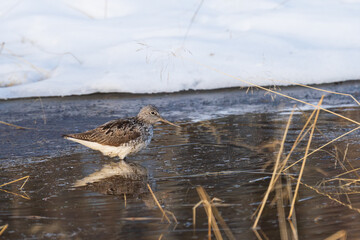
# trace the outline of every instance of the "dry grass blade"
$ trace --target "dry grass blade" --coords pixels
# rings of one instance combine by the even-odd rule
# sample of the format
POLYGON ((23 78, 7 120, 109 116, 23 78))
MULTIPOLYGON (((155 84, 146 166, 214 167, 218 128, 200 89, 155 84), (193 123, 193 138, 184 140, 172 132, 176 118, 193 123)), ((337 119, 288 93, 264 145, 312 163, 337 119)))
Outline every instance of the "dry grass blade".
POLYGON ((4 191, 3 192, 18 196, 28 200, 32 199, 24 192, 23 194, 21 194, 13 192, 3 189, 0 188, 0 191, 4 191))
POLYGON ((200 201, 192 208, 193 212, 193 228, 195 231, 196 225, 196 210, 203 202, 202 200, 200 201))
POLYGON ((1 185, 0 186, 0 191, 1 191, 18 196, 22 197, 23 198, 29 200, 30 198, 25 192, 22 194, 17 193, 3 189, 1 188, 3 187, 11 184, 14 183, 18 182, 25 179, 24 183, 23 183, 19 189, 20 190, 22 190, 25 185, 29 179, 30 176, 24 176, 26 177, 22 177, 18 179, 5 183, 1 185))
POLYGON ((259 240, 270 240, 268 236, 267 238, 267 235, 260 229, 252 229, 252 230, 257 238, 259 240))
POLYGON ((357 178, 360 178, 360 174, 358 174, 356 170, 355 172, 354 169, 356 169, 353 165, 348 159, 347 156, 349 149, 349 142, 346 146, 346 148, 343 154, 343 156, 342 161, 338 160, 342 165, 346 163, 347 163, 347 165, 352 169, 350 170, 349 170, 345 167, 342 168, 345 169, 346 172, 348 172, 352 170, 353 170, 353 171, 354 175, 356 175, 357 178))
POLYGON ((347 238, 347 232, 345 230, 341 230, 324 239, 325 240, 346 240, 347 238))
MULTIPOLYGON (((286 170, 284 170, 285 167, 293 152, 298 145, 310 130, 311 129, 311 125, 305 132, 305 130, 310 123, 313 116, 316 112, 316 109, 315 109, 307 120, 307 121, 298 135, 287 156, 286 157, 282 162, 278 172, 280 173, 282 172, 286 172, 286 170)), ((278 174, 276 177, 274 182, 276 182, 281 175, 282 174, 278 174)))
POLYGON ((13 127, 19 129, 27 129, 31 130, 33 128, 29 128, 16 125, 2 121, 0 121, 0 124, 2 124, 13 127))
POLYGON ((286 81, 282 80, 282 82, 285 82, 296 85, 303 87, 308 88, 315 90, 324 92, 333 94, 347 96, 351 98, 359 105, 360 105, 360 103, 353 95, 349 94, 336 92, 328 90, 322 89, 315 87, 301 84, 294 82, 286 81))
POLYGON ((175 213, 170 212, 172 211, 165 210, 165 212, 171 215, 176 224, 178 224, 178 223, 176 216, 173 214, 175 213))
POLYGON ((28 61, 24 58, 16 54, 8 49, 5 48, 6 51, 14 57, 21 61, 35 70, 41 74, 46 78, 47 78, 51 75, 50 72, 40 67, 35 66, 35 65, 28 61))
POLYGON ((293 238, 294 240, 298 240, 299 239, 298 236, 297 226, 293 223, 293 221, 288 219, 289 224, 293 234, 293 238))
POLYGON ((161 218, 147 217, 127 217, 125 218, 121 218, 121 220, 128 221, 146 221, 157 220, 161 220, 161 218))
POLYGON ((263 240, 263 239, 257 230, 258 229, 254 229, 254 227, 252 230, 257 238, 259 240, 263 240))
POLYGON ((196 204, 193 208, 193 228, 195 232, 196 224, 196 211, 197 207, 198 207, 202 204, 203 204, 205 209, 208 216, 208 239, 211 239, 211 227, 212 221, 211 221, 213 216, 210 203, 207 201, 202 200, 196 204))
POLYGON ((95 19, 96 18, 92 15, 81 9, 76 7, 69 4, 66 4, 68 7, 76 11, 77 11, 87 17, 91 19, 95 19))
MULTIPOLYGON (((302 164, 298 178, 297 184, 295 190, 291 205, 291 208, 289 214, 288 219, 290 219, 293 213, 294 208, 296 199, 297 197, 300 184, 300 180, 301 180, 306 163, 307 158, 308 154, 315 128, 318 118, 320 112, 320 108, 318 108, 314 121, 309 138, 308 143, 306 148, 305 153, 304 159, 302 164)), ((324 95, 323 95, 320 100, 318 104, 318 107, 321 105, 324 98, 324 95)))
MULTIPOLYGON (((208 216, 208 239, 211 240, 211 230, 212 220, 213 216, 211 206, 209 202, 207 201, 204 202, 204 203, 207 210, 208 216)), ((222 240, 222 237, 221 238, 222 240)))
MULTIPOLYGON (((294 210, 291 219, 288 219, 289 224, 292 232, 293 240, 297 240, 299 239, 298 234, 297 222, 296 217, 296 212, 294 208, 294 210)), ((291 185, 291 178, 288 176, 286 176, 287 184, 286 183, 286 188, 289 198, 289 202, 292 202, 293 197, 291 185)))
MULTIPOLYGON (((162 177, 159 179, 172 179, 185 178, 183 177, 190 178, 194 178, 204 176, 219 176, 223 175, 242 174, 250 174, 267 175, 271 175, 274 173, 270 172, 258 171, 240 170, 229 170, 231 171, 224 170, 226 171, 211 172, 201 173, 197 174, 183 175, 167 177, 162 177)), ((281 175, 281 173, 277 173, 280 175, 281 175)))
POLYGON ((124 194, 124 206, 126 209, 127 205, 127 198, 125 192, 124 194))
POLYGON ((24 179, 25 179, 24 183, 22 185, 19 189, 22 190, 22 189, 27 182, 30 176, 24 176, 26 177, 22 177, 18 179, 5 183, 1 185, 0 184, 0 188, 7 185, 20 181, 24 179))
POLYGON ((275 164, 272 177, 269 184, 268 188, 261 203, 261 206, 259 210, 255 221, 252 227, 254 229, 257 227, 259 220, 266 204, 267 198, 268 200, 269 195, 273 188, 275 184, 275 180, 278 173, 278 168, 280 164, 280 159, 283 151, 284 145, 288 131, 292 118, 294 111, 294 107, 289 117, 283 137, 278 154, 275 164))
POLYGON ((152 196, 160 210, 165 218, 170 225, 171 222, 167 215, 166 214, 166 213, 161 206, 155 195, 152 190, 149 184, 147 184, 147 186, 152 196))
POLYGON ((3 234, 8 227, 8 224, 1 226, 0 227, 0 236, 3 234))
POLYGON ((353 169, 343 173, 339 174, 332 179, 331 179, 327 181, 331 181, 337 179, 341 176, 351 173, 356 171, 360 171, 360 168, 355 168, 357 169, 353 169))
POLYGON ((187 39, 189 32, 194 21, 204 1, 205 0, 201 0, 196 10, 193 15, 189 24, 186 30, 186 32, 183 39, 182 46, 183 47, 184 47, 186 39, 187 39))
POLYGON ((282 190, 282 184, 281 177, 278 182, 277 180, 276 187, 276 203, 277 207, 278 217, 280 232, 281 240, 289 240, 287 228, 285 215, 284 202, 283 203, 284 196, 282 190))

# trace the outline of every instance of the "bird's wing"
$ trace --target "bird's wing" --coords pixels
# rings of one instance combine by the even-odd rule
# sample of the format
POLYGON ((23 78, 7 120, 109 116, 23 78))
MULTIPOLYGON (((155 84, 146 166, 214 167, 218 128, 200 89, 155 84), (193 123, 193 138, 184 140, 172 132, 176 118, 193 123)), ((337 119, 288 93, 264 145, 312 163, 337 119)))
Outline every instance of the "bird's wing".
POLYGON ((141 132, 139 128, 134 123, 134 119, 122 119, 110 121, 92 130, 87 131, 82 133, 65 135, 64 137, 68 137, 87 141, 96 142, 104 145, 117 146, 139 138, 141 136, 141 132))

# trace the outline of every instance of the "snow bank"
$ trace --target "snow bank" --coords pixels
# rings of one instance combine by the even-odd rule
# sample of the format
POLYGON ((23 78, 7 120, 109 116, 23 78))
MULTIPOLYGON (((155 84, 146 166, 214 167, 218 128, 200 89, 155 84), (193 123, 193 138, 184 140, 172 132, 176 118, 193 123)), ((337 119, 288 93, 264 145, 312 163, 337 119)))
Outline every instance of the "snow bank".
POLYGON ((360 78, 360 1, 320 0, 285 1, 281 0, 221 1, 210 0, 202 1, 170 1, 91 0, 60 0, 56 1, 38 0, 1 0, 0 5, 0 42, 4 42, 0 49, 0 98, 12 98, 38 96, 57 96, 98 92, 124 92, 141 93, 170 92, 191 89, 208 89, 246 85, 240 81, 215 72, 199 64, 204 64, 240 78, 261 85, 284 84, 284 80, 306 84, 339 81, 360 78), (191 20, 199 6, 199 10, 194 20, 191 20))

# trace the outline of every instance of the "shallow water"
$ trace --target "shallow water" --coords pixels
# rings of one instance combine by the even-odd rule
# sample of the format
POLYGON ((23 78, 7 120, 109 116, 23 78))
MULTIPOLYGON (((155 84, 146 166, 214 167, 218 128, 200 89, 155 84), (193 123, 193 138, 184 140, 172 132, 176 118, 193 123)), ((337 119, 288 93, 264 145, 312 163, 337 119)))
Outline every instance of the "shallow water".
MULTIPOLYGON (((1 239, 184 239, 207 239, 207 218, 203 207, 198 207, 195 231, 193 226, 192 208, 200 199, 195 187, 202 186, 211 198, 215 197, 222 200, 218 210, 236 239, 257 239, 251 228, 254 222, 252 215, 258 207, 270 181, 272 168, 287 121, 292 103, 278 99, 273 102, 261 94, 264 100, 258 99, 256 108, 236 110, 239 105, 250 100, 243 97, 243 102, 237 98, 244 92, 234 90, 213 93, 172 96, 112 97, 107 95, 67 98, 31 99, 7 101, 1 103, 2 113, 7 112, 4 121, 35 128, 37 130, 18 130, 1 124, 1 167, 0 184, 28 175, 31 177, 22 191, 18 189, 22 182, 2 187, 9 192, 0 191, 0 225, 9 224, 1 239), (61 139, 61 133, 77 132, 92 128, 110 119, 133 115, 145 101, 159 105, 165 117, 180 124, 181 130, 165 125, 156 125, 153 140, 148 149, 128 158, 128 162, 136 163, 148 169, 147 181, 127 182, 114 176, 85 187, 73 188, 74 184, 79 180, 103 169, 115 161, 80 145, 61 139), (162 216, 145 184, 150 184, 162 206, 176 216, 178 224, 161 221, 162 216), (131 107, 119 113, 126 105, 131 107), (196 109, 192 110, 192 101, 196 109), (210 112, 208 106, 215 110, 210 112)), ((341 195, 340 200, 356 209, 351 209, 301 184, 296 210, 296 225, 300 239, 323 239, 340 230, 347 231, 348 239, 360 239, 360 213, 355 210, 360 207, 360 198, 359 194, 341 195)), ((348 169, 360 167, 359 130, 341 139, 309 157, 302 181, 327 193, 338 191, 338 181, 331 182, 320 188, 319 183, 343 172, 341 163, 348 169), (346 161, 342 161, 346 151, 346 161)), ((355 124, 322 111, 319 118, 311 149, 319 147, 334 138, 356 127, 355 124)), ((276 204, 272 203, 274 196, 272 192, 259 224, 262 232, 270 239, 280 239, 280 226, 276 204)), ((285 153, 288 152, 311 111, 301 111, 297 109, 293 118, 285 145, 285 153)), ((329 109, 360 122, 360 107, 349 106, 329 109)), ((306 141, 298 147, 289 161, 293 162, 303 157, 306 141)), ((296 176, 300 169, 297 165, 290 172, 296 176)), ((288 203, 284 203, 285 213, 289 211, 288 203)), ((351 190, 355 191, 357 186, 352 184, 351 190)), ((225 231, 221 234, 226 239, 225 231)), ((289 235, 291 231, 287 223, 289 235)), ((291 185, 295 188, 294 180, 291 185)))

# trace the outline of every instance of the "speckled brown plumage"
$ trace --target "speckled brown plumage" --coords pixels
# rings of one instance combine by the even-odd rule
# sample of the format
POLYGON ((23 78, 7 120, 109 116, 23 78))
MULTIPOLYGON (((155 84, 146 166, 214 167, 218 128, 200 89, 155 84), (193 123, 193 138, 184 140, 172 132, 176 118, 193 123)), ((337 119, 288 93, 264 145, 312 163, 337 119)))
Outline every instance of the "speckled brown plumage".
POLYGON ((144 135, 144 124, 138 120, 134 116, 134 118, 123 119, 113 120, 106 123, 96 128, 82 133, 65 135, 65 137, 69 137, 77 139, 95 142, 105 145, 114 146, 119 146, 122 144, 130 142, 135 140, 144 135))

